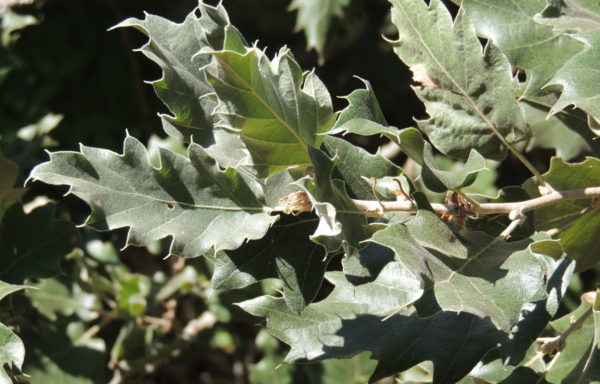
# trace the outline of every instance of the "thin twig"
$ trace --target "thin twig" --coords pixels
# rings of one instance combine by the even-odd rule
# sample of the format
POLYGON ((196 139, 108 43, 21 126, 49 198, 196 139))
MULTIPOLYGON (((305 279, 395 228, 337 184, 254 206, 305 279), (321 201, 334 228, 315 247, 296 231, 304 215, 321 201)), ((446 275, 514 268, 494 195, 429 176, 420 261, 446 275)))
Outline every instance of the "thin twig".
MULTIPOLYGON (((600 198, 600 187, 591 187, 582 189, 561 191, 554 191, 544 196, 523 201, 517 202, 495 203, 481 203, 477 206, 472 206, 470 214, 478 215, 499 214, 497 213, 511 214, 511 219, 516 219, 524 213, 550 205, 571 200, 596 198, 600 198)), ((411 201, 382 201, 354 200, 354 204, 368 216, 377 217, 382 217, 381 207, 386 212, 402 212, 415 213, 418 209, 416 205, 411 201)), ((432 207, 436 212, 441 214, 445 213, 450 215, 458 213, 459 209, 458 205, 452 204, 444 204, 432 203, 432 207)))
POLYGON ((570 324, 569 328, 559 336, 552 338, 539 338, 538 340, 543 342, 541 349, 544 354, 548 355, 552 355, 563 350, 565 347, 567 338, 574 332, 580 329, 589 316, 591 316, 593 312, 592 308, 590 308, 578 319, 570 324))

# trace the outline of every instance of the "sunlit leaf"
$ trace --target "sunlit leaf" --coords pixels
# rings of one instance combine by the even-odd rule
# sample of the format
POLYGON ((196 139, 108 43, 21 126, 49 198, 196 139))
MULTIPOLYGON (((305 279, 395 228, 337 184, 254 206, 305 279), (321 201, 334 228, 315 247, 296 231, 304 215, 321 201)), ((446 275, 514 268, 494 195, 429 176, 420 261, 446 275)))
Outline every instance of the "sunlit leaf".
POLYGON ((428 6, 424 1, 402 0, 392 0, 392 21, 399 30, 399 37, 392 44, 396 53, 412 70, 416 81, 421 84, 414 89, 425 104, 429 119, 419 121, 419 126, 429 137, 433 145, 444 153, 457 158, 465 159, 473 148, 487 158, 500 160, 504 157, 506 149, 500 142, 498 135, 505 137, 509 142, 528 137, 530 133, 514 95, 511 69, 508 60, 495 45, 488 43, 483 50, 464 8, 459 11, 453 24, 449 13, 439 0, 432 0, 428 6))
POLYGON ((163 238, 172 237, 169 253, 186 257, 200 256, 211 250, 236 249, 247 239, 260 239, 277 217, 268 214, 270 209, 265 207, 260 186, 253 179, 247 180, 232 168, 222 171, 200 146, 194 144, 189 147, 188 158, 163 149, 160 150, 161 167, 156 169, 149 162, 146 150, 142 144, 129 135, 125 140, 123 156, 107 150, 81 146, 81 152, 58 152, 51 154, 51 160, 36 167, 29 177, 49 183, 70 186, 70 192, 87 202, 93 210, 85 224, 101 231, 129 226, 127 245, 146 245, 163 238))

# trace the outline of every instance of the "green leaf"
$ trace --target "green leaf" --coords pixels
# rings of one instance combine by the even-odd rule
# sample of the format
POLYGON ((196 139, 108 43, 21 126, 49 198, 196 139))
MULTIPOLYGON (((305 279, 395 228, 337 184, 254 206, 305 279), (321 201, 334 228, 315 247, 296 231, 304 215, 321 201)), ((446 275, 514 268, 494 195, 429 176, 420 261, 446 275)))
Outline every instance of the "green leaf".
POLYGON ((299 66, 288 49, 281 49, 273 59, 269 60, 265 53, 257 47, 252 47, 241 53, 228 50, 207 52, 215 58, 213 65, 206 67, 207 79, 216 92, 219 103, 214 113, 221 118, 220 127, 237 132, 240 135, 252 157, 255 166, 265 175, 271 175, 291 167, 306 168, 309 164, 308 147, 319 147, 322 138, 316 135, 330 130, 335 119, 329 93, 323 84, 313 72, 303 73, 299 66))
POLYGON ((379 154, 372 155, 365 150, 345 140, 327 135, 324 139, 324 145, 330 155, 337 158, 335 169, 339 172, 348 187, 355 197, 359 199, 371 200, 375 198, 372 188, 367 180, 373 178, 378 179, 388 176, 397 176, 403 173, 401 169, 379 154))
POLYGON ((139 141, 129 136, 125 139, 123 156, 107 150, 81 146, 81 152, 59 152, 51 154, 51 160, 36 167, 29 177, 49 183, 70 186, 70 192, 86 201, 93 211, 85 223, 96 230, 106 230, 125 227, 130 227, 126 245, 146 245, 163 238, 172 237, 169 254, 191 257, 201 256, 211 250, 236 249, 247 239, 257 239, 262 237, 278 217, 269 215, 270 209, 264 205, 262 190, 255 180, 246 178, 233 169, 222 171, 200 146, 191 143, 188 150, 188 158, 163 149, 160 150, 161 167, 157 169, 149 163, 147 151, 139 141))
POLYGON ((558 245, 558 253, 551 256, 544 256, 541 251, 546 248, 546 253, 553 253, 545 247, 556 247, 556 241, 542 241, 531 245, 531 250, 547 264, 547 271, 546 290, 549 296, 545 299, 526 304, 523 309, 519 321, 512 329, 510 340, 502 346, 502 353, 506 364, 517 365, 527 357, 527 352, 531 350, 531 346, 544 330, 549 322, 556 314, 574 271, 575 263, 567 258, 562 258, 556 261, 554 259, 562 256, 562 249, 558 245))
MULTIPOLYGON (((577 261, 576 271, 582 271, 591 267, 599 261, 600 257, 596 251, 600 245, 600 240, 597 235, 600 230, 600 210, 588 208, 592 205, 592 199, 579 199, 555 204, 535 210, 535 217, 536 228, 542 230, 557 229, 562 246, 569 257, 577 261)), ((545 180, 556 190, 567 190, 594 187, 600 185, 600 160, 596 158, 588 158, 584 161, 579 163, 567 163, 558 158, 552 158, 549 171, 543 175, 545 180)), ((532 197, 541 196, 535 182, 532 178, 524 184, 524 187, 532 197)))
POLYGON ((310 236, 316 228, 317 220, 303 217, 302 219, 282 220, 274 226, 263 239, 250 242, 240 250, 219 252, 215 255, 212 281, 214 289, 233 289, 242 288, 263 279, 270 278, 279 278, 283 284, 283 293, 286 303, 294 312, 299 313, 314 299, 321 285, 327 263, 325 250, 320 246, 309 241, 310 236))
POLYGON ((308 49, 314 48, 318 52, 322 62, 328 33, 331 22, 334 17, 343 18, 343 10, 350 2, 350 0, 293 0, 288 9, 290 11, 297 11, 296 30, 304 30, 306 37, 308 49))
POLYGON ((547 1, 547 8, 535 20, 545 24, 552 25, 554 29, 563 32, 585 32, 600 29, 600 4, 593 0, 563 0, 559 1, 547 1))
POLYGON ((599 383, 600 381, 600 292, 596 290, 596 297, 593 306, 593 313, 594 335, 591 351, 589 356, 576 384, 599 383))
POLYGON ((508 332, 518 319, 524 304, 546 298, 546 291, 543 277, 546 271, 546 265, 528 248, 535 241, 533 238, 507 243, 480 232, 453 233, 439 217, 432 212, 420 210, 416 217, 405 225, 397 224, 377 232, 373 237, 373 241, 390 248, 395 252, 397 260, 414 275, 420 277, 426 293, 418 310, 424 314, 431 314, 441 310, 471 313, 481 317, 489 317, 496 326, 508 332))
POLYGON ((211 114, 217 103, 207 95, 214 92, 201 69, 212 61, 210 56, 196 55, 203 48, 219 50, 223 48, 226 32, 241 41, 244 39, 230 23, 227 13, 220 3, 216 8, 199 1, 198 8, 191 12, 182 23, 175 23, 158 16, 146 14, 144 19, 129 18, 114 27, 133 27, 148 36, 149 41, 139 50, 148 58, 160 66, 164 74, 160 79, 151 82, 159 98, 167 105, 173 116, 161 115, 165 132, 182 141, 190 142, 193 136, 194 142, 205 145, 214 142, 213 127, 218 120, 211 114), (203 16, 197 16, 198 9, 203 16))
POLYGON ((285 362, 312 361, 334 358, 347 358, 365 350, 372 351, 372 358, 379 361, 370 381, 376 380, 407 369, 425 360, 432 360, 434 365, 434 384, 456 382, 470 371, 484 354, 497 345, 503 338, 502 334, 486 320, 482 320, 466 313, 441 312, 429 318, 419 318, 408 305, 418 298, 422 293, 420 281, 398 264, 394 261, 385 267, 375 281, 358 286, 352 286, 339 271, 328 273, 326 278, 336 286, 331 294, 323 301, 309 305, 300 316, 288 309, 282 299, 265 296, 241 303, 242 308, 255 315, 267 317, 267 327, 269 331, 292 347, 285 362))
POLYGON ((594 30, 589 32, 573 35, 578 40, 584 43, 586 47, 582 52, 572 57, 557 73, 549 83, 560 85, 563 89, 560 97, 556 103, 551 109, 550 113, 555 114, 571 105, 581 109, 592 116, 598 122, 600 122, 600 107, 598 101, 600 97, 600 88, 598 84, 600 81, 600 74, 597 73, 597 63, 600 59, 600 30, 594 30))
POLYGON ((314 171, 313 180, 305 178, 303 186, 312 202, 315 212, 320 219, 319 224, 311 239, 324 247, 331 253, 343 247, 345 254, 351 254, 354 248, 360 248, 359 243, 367 239, 367 222, 365 216, 355 205, 346 192, 345 183, 338 179, 332 179, 332 172, 338 159, 331 159, 319 149, 309 148, 309 152, 314 171))
POLYGON ((18 201, 24 192, 24 189, 20 188, 13 188, 17 180, 18 170, 18 165, 0 155, 0 223, 4 215, 8 208, 18 201))
POLYGON ((392 42, 396 54, 409 66, 422 86, 415 88, 416 93, 425 104, 429 119, 418 122, 420 127, 429 137, 434 146, 449 156, 465 159, 473 148, 489 159, 500 160, 504 158, 506 150, 497 135, 501 135, 510 142, 519 140, 530 135, 521 110, 515 100, 510 63, 495 45, 488 43, 483 51, 464 9, 460 9, 453 24, 449 13, 439 0, 432 0, 428 7, 423 1, 403 0, 392 0, 392 20, 399 31, 399 39, 392 42))
POLYGON ((34 210, 29 214, 25 214, 20 205, 14 205, 6 214, 0 232, 0 280, 12 283, 21 283, 27 278, 40 278, 49 277, 59 272, 61 259, 70 252, 79 241, 79 234, 76 228, 68 221, 54 219, 55 209, 54 205, 47 205, 34 210))
MULTIPOLYGON (((565 378, 583 361, 587 359, 594 337, 594 319, 590 316, 583 324, 579 330, 570 335, 563 350, 560 354, 555 356, 550 367, 545 376, 549 383, 557 384, 563 383, 565 378)), ((585 300, 582 300, 580 306, 574 311, 550 323, 557 333, 563 333, 569 328, 572 323, 572 319, 578 319, 588 311, 592 305, 585 300)))
POLYGON ((25 354, 25 347, 21 339, 10 329, 4 324, 0 323, 0 383, 5 384, 9 384, 13 382, 8 375, 3 365, 7 364, 11 367, 14 366, 20 370, 21 370, 25 354))
POLYGON ((548 118, 547 109, 524 102, 520 103, 525 112, 527 120, 532 130, 533 134, 532 139, 528 146, 528 151, 534 148, 553 149, 556 151, 556 156, 568 161, 578 156, 583 152, 589 152, 591 149, 583 138, 570 128, 574 124, 580 125, 579 129, 587 129, 587 121, 582 121, 561 119, 557 114, 548 118))
POLYGON ((38 289, 33 289, 27 292, 27 295, 36 309, 51 321, 57 321, 57 313, 65 316, 69 316, 75 313, 83 320, 90 321, 98 317, 100 308, 100 304, 98 296, 86 293, 76 284, 73 285, 73 293, 65 284, 54 278, 44 279, 37 284, 32 285, 38 289))
POLYGON ((522 94, 526 96, 549 92, 541 89, 552 78, 565 62, 582 49, 582 45, 568 36, 553 30, 550 26, 540 24, 536 20, 536 15, 544 9, 547 2, 543 0, 520 0, 517 7, 512 1, 478 0, 454 1, 465 9, 479 36, 491 40, 507 57, 515 67, 525 70, 527 76, 526 87, 522 94))
POLYGON ((340 131, 364 135, 384 135, 397 143, 406 154, 422 166, 421 176, 426 187, 435 192, 444 192, 469 186, 474 182, 479 172, 487 169, 484 157, 475 150, 471 150, 464 165, 454 170, 448 171, 439 166, 435 158, 431 145, 423 139, 422 135, 416 128, 408 128, 401 130, 371 122, 362 124, 369 120, 361 119, 354 119, 334 129, 335 133, 340 131))
POLYGON ((0 281, 0 300, 13 293, 27 288, 31 288, 31 286, 25 285, 15 285, 6 283, 2 281, 0 281))

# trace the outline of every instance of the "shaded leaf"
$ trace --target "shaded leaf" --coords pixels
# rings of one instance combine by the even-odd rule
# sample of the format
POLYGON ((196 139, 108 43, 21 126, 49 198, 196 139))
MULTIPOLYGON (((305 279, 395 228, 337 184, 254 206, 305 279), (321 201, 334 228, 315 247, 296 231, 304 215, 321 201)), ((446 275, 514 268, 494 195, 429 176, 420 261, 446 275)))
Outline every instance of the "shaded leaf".
POLYGON ((592 308, 593 308, 594 337, 590 354, 585 364, 577 382, 578 384, 595 383, 600 383, 600 296, 599 291, 596 291, 596 298, 592 308))
POLYGON ((565 62, 582 49, 582 45, 568 36, 557 31, 553 31, 552 27, 538 23, 535 16, 546 7, 547 0, 520 0, 517 7, 512 1, 478 0, 453 1, 465 9, 479 36, 491 40, 507 57, 512 64, 518 68, 526 70, 527 80, 524 95, 547 93, 548 89, 542 89, 547 82, 552 78, 565 62))
POLYGON ((188 158, 163 149, 160 150, 161 167, 157 169, 150 164, 146 150, 141 143, 129 135, 125 140, 123 156, 106 150, 82 146, 80 152, 58 152, 51 154, 51 160, 36 167, 29 177, 53 184, 65 184, 70 186, 70 192, 86 201, 93 209, 85 224, 95 229, 102 230, 130 227, 126 245, 146 245, 163 238, 171 237, 170 254, 186 257, 200 256, 211 250, 236 249, 247 239, 257 239, 262 237, 277 217, 269 215, 270 208, 265 207, 260 186, 252 179, 246 179, 232 168, 222 171, 200 146, 193 144, 188 147, 188 158))
POLYGON ((315 176, 311 179, 303 179, 303 186, 312 202, 315 212, 320 219, 319 224, 311 239, 324 247, 330 252, 343 248, 346 254, 352 253, 351 249, 359 247, 359 243, 368 237, 366 228, 367 224, 365 216, 355 205, 345 190, 345 183, 341 180, 332 178, 332 173, 337 159, 331 159, 319 149, 309 148, 309 152, 315 176))
POLYGON ((0 155, 0 223, 4 215, 8 208, 18 201, 24 192, 24 189, 20 188, 14 188, 17 180, 18 170, 18 165, 0 155))
POLYGON ((40 278, 49 277, 59 272, 60 262, 62 258, 72 251, 79 240, 79 234, 76 228, 68 221, 54 219, 55 209, 54 205, 47 205, 34 210, 29 214, 24 213, 21 206, 15 205, 6 213, 0 233, 0 280, 12 283, 21 283, 27 278, 40 278))
POLYGON ((273 226, 264 238, 259 240, 250 242, 241 249, 234 251, 225 251, 219 252, 215 255, 212 281, 214 289, 233 289, 242 288, 263 279, 270 278, 278 278, 282 281, 284 298, 288 306, 299 314, 314 298, 321 285, 327 263, 325 250, 320 246, 308 240, 316 228, 317 220, 303 217, 298 219, 282 220, 273 226))
POLYGON ((464 9, 460 9, 453 24, 449 13, 439 0, 432 0, 428 7, 424 1, 392 0, 392 21, 399 30, 399 39, 392 43, 396 54, 410 67, 421 86, 415 88, 416 93, 425 104, 429 119, 418 122, 420 127, 429 137, 434 146, 449 156, 465 159, 473 148, 489 159, 500 160, 504 158, 506 150, 497 135, 501 135, 510 142, 520 140, 530 134, 514 95, 510 63, 495 45, 488 43, 483 51, 464 9))
POLYGON ((291 11, 297 11, 296 30, 303 30, 306 36, 307 44, 308 49, 314 48, 320 56, 322 62, 328 32, 331 21, 334 17, 342 18, 345 7, 350 3, 350 0, 293 0, 288 9, 291 11))
MULTIPOLYGON (((589 152, 590 149, 585 140, 574 131, 563 121, 555 115, 547 119, 547 110, 541 108, 537 108, 527 103, 521 103, 533 133, 532 139, 528 146, 528 150, 535 148, 552 149, 556 150, 556 156, 568 161, 578 156, 583 152, 589 152)), ((587 121, 582 123, 587 127, 587 121)))
POLYGON ((173 116, 161 115, 165 132, 180 140, 190 142, 192 137, 196 143, 209 144, 213 142, 213 127, 217 120, 211 114, 217 103, 207 96, 214 91, 200 69, 211 62, 210 56, 195 56, 202 48, 223 49, 226 32, 243 42, 243 38, 230 23, 227 13, 221 4, 215 7, 208 5, 201 1, 197 9, 190 13, 182 23, 175 23, 158 16, 146 14, 144 19, 130 18, 120 23, 115 27, 133 27, 145 34, 150 40, 139 49, 144 55, 161 67, 163 73, 161 78, 151 82, 159 98, 167 105, 173 116), (203 16, 197 16, 198 9, 203 16))
POLYGON ((356 287, 346 281, 340 272, 327 273, 327 278, 336 286, 331 294, 321 302, 309 305, 300 317, 287 309, 282 299, 266 296, 243 302, 241 307, 254 315, 267 317, 267 328, 276 336, 293 347, 284 361, 313 361, 334 358, 347 358, 365 350, 372 351, 372 358, 379 361, 370 381, 373 381, 410 368, 420 362, 432 359, 434 366, 434 384, 456 382, 470 371, 481 358, 504 337, 488 320, 482 320, 466 313, 441 312, 427 319, 419 318, 408 305, 421 295, 420 282, 397 263, 393 262, 386 265, 376 280, 356 287))
MULTIPOLYGON (((600 245, 600 239, 597 235, 600 230, 600 210, 590 208, 592 204, 592 199, 580 199, 568 201, 537 209, 535 213, 536 228, 541 230, 556 229, 562 245, 569 257, 577 261, 576 271, 588 269, 600 260, 599 256, 596 251, 600 245)), ((579 163, 567 163, 558 158, 552 158, 549 171, 543 175, 545 180, 556 190, 567 190, 594 187, 600 185, 600 160, 596 158, 588 158, 584 161, 579 163)), ((540 195, 534 180, 529 180, 523 186, 533 198, 540 195)))
POLYGON ((373 237, 374 242, 389 247, 395 252, 397 260, 414 275, 420 277, 426 293, 419 308, 421 315, 436 313, 440 310, 471 313, 481 317, 489 317, 496 326, 508 332, 517 321, 524 304, 528 302, 546 299, 546 291, 543 277, 547 267, 528 248, 536 240, 531 238, 515 242, 506 243, 480 232, 453 233, 437 215, 428 211, 420 210, 415 218, 405 225, 397 224, 377 232, 373 237))
POLYGON ((329 93, 323 84, 313 72, 303 73, 289 50, 284 48, 271 60, 256 46, 241 52, 228 50, 205 53, 215 58, 214 64, 206 68, 207 77, 218 97, 219 103, 214 113, 223 120, 218 124, 225 128, 239 133, 252 157, 254 165, 265 175, 271 175, 291 167, 305 168, 311 163, 306 149, 311 146, 318 147, 322 139, 316 134, 328 131, 335 120, 329 93))

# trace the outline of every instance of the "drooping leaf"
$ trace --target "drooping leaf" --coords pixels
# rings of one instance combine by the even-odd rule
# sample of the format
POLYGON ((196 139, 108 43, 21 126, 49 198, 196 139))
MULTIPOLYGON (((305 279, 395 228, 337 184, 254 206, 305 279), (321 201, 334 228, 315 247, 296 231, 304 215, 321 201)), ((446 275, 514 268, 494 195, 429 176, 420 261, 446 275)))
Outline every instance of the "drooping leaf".
POLYGON ((226 32, 231 38, 244 39, 230 23, 228 15, 221 4, 215 7, 206 4, 201 0, 197 9, 190 13, 182 23, 176 23, 155 15, 146 14, 144 19, 130 18, 120 23, 115 27, 133 27, 145 34, 150 39, 140 50, 144 55, 161 67, 163 74, 161 78, 151 82, 159 98, 167 105, 173 116, 161 115, 165 132, 180 140, 190 142, 192 137, 196 143, 203 144, 214 143, 213 128, 218 119, 211 115, 217 103, 207 95, 213 92, 201 68, 210 63, 211 57, 201 55, 195 56, 202 48, 223 49, 226 32), (201 17, 196 16, 199 10, 201 17))
POLYGON ((515 67, 525 70, 527 77, 527 84, 523 92, 524 96, 543 93, 547 93, 549 89, 542 89, 548 81, 552 78, 565 62, 582 49, 582 45, 573 39, 557 31, 553 31, 552 27, 538 23, 535 16, 546 7, 547 0, 520 0, 517 7, 512 1, 478 0, 453 1, 465 9, 479 36, 491 40, 507 57, 515 67))
POLYGON ((510 65, 507 59, 495 45, 488 43, 483 51, 465 9, 460 9, 453 24, 449 13, 439 0, 432 0, 429 5, 422 1, 404 0, 392 0, 392 21, 400 31, 397 41, 392 42, 395 51, 402 61, 410 67, 421 86, 414 88, 418 96, 425 104, 429 119, 418 122, 420 127, 429 137, 433 145, 444 153, 457 158, 466 159, 473 148, 487 158, 499 160, 504 158, 506 150, 499 139, 499 135, 512 142, 529 136, 529 131, 515 98, 510 65))
POLYGON ((509 341, 502 346, 502 353, 505 363, 515 366, 525 359, 531 346, 544 330, 549 322, 556 314, 574 271, 575 264, 572 260, 565 258, 561 247, 555 240, 534 243, 530 248, 535 255, 547 264, 546 290, 549 296, 545 299, 525 304, 518 322, 511 331, 511 336, 509 341))
MULTIPOLYGON (((536 228, 543 230, 556 229, 562 245, 569 257, 577 261, 577 271, 581 271, 589 268, 600 261, 600 257, 596 251, 600 245, 600 239, 597 235, 600 230, 600 209, 591 209, 592 199, 580 199, 568 201, 537 209, 535 213, 536 228)), ((556 190, 570 190, 596 186, 600 185, 600 159, 590 157, 579 163, 567 163, 558 158, 552 158, 549 171, 543 175, 545 180, 556 190)), ((530 180, 523 185, 532 197, 541 196, 534 180, 530 180)))
POLYGON ((344 7, 347 7, 351 0, 293 0, 288 9, 291 11, 297 11, 296 30, 303 30, 306 36, 307 44, 308 49, 314 48, 323 60, 324 51, 331 22, 334 17, 342 18, 344 7))
POLYGON ((505 337, 487 320, 483 320, 467 313, 442 312, 425 319, 418 317, 408 305, 419 297, 422 291, 420 282, 396 262, 388 263, 375 281, 358 286, 354 286, 345 280, 340 272, 328 273, 327 277, 335 286, 333 292, 323 301, 309 305, 300 317, 288 309, 282 299, 265 296, 241 303, 242 308, 255 315, 267 317, 267 329, 292 347, 285 361, 289 362, 322 360, 332 358, 346 358, 365 350, 372 351, 372 359, 379 360, 371 379, 373 381, 410 368, 422 361, 431 360, 434 365, 434 384, 456 382, 470 371, 484 354, 495 347, 505 337))
POLYGON ((346 192, 345 183, 341 180, 332 178, 333 170, 337 159, 331 159, 319 149, 309 148, 309 152, 315 176, 311 179, 304 179, 304 188, 312 202, 315 212, 320 219, 319 225, 310 239, 323 246, 330 252, 343 248, 346 254, 351 254, 353 248, 358 248, 360 243, 368 237, 366 228, 367 222, 363 214, 355 205, 346 192))
POLYGON ((126 245, 146 245, 163 238, 171 237, 170 254, 191 257, 201 256, 211 250, 236 249, 247 239, 257 239, 262 237, 278 217, 269 215, 270 209, 264 205, 262 189, 253 179, 246 179, 234 169, 221 170, 199 145, 190 144, 187 158, 164 149, 160 150, 161 167, 156 169, 149 162, 146 150, 142 144, 129 135, 125 140, 123 155, 100 149, 82 146, 80 152, 58 152, 51 154, 51 160, 36 167, 29 177, 53 184, 70 186, 70 192, 86 201, 93 209, 85 224, 95 229, 102 230, 130 227, 126 245))
POLYGON ((397 176, 403 171, 378 153, 374 155, 370 154, 365 150, 345 140, 331 136, 325 136, 324 141, 324 145, 330 155, 337 158, 336 169, 342 177, 348 187, 356 198, 368 200, 374 199, 373 190, 369 184, 368 180, 373 178, 377 179, 389 176, 397 176))
POLYGON ((288 306, 297 313, 301 312, 314 298, 321 285, 327 263, 325 250, 320 246, 308 240, 316 228, 317 219, 303 218, 295 220, 282 220, 274 226, 263 239, 247 243, 241 250, 219 252, 215 255, 212 281, 214 289, 237 289, 267 278, 278 278, 282 281, 284 298, 288 306))
POLYGON ((18 166, 11 161, 0 155, 0 223, 4 215, 8 208, 19 200, 25 190, 21 188, 14 188, 17 179, 18 171, 18 166))
MULTIPOLYGON (((583 152, 589 152, 590 148, 584 139, 573 130, 569 126, 566 122, 562 120, 556 115, 547 118, 547 110, 540 108, 528 103, 520 103, 524 110, 529 124, 533 133, 532 139, 528 145, 528 149, 538 148, 553 149, 556 151, 556 156, 561 158, 567 161, 578 156, 583 152)), ((586 126, 580 129, 587 129, 587 123, 584 119, 580 124, 586 126)), ((572 124, 577 124, 577 121, 571 121, 572 124)))
POLYGON ((251 47, 242 52, 235 52, 230 50, 205 52, 216 59, 212 65, 206 68, 207 77, 218 97, 219 103, 214 113, 223 120, 218 124, 225 128, 239 133, 252 157, 255 166, 265 175, 270 175, 291 167, 305 168, 310 162, 307 150, 310 146, 318 147, 322 139, 318 134, 329 130, 335 119, 329 93, 323 84, 313 72, 303 73, 299 66, 288 49, 284 48, 271 60, 257 47, 251 47))
POLYGON ((4 324, 0 323, 0 383, 5 384, 9 384, 13 382, 8 375, 3 365, 8 364, 10 367, 14 366, 20 370, 21 370, 24 359, 25 351, 25 347, 21 339, 10 329, 4 324))
POLYGON ((486 169, 485 158, 475 150, 470 151, 464 166, 451 171, 445 170, 437 164, 431 145, 423 139, 422 135, 416 128, 407 128, 400 131, 393 127, 386 126, 364 119, 353 119, 335 128, 333 132, 346 132, 364 135, 384 135, 397 143, 406 154, 422 166, 421 176, 426 187, 435 192, 443 192, 468 186, 474 182, 479 172, 486 169))
POLYGON ((405 225, 397 224, 375 233, 372 241, 390 248, 395 252, 397 260, 414 275, 420 277, 426 293, 419 308, 423 315, 435 313, 440 310, 471 313, 481 317, 489 317, 496 326, 508 332, 518 320, 524 304, 546 298, 546 290, 543 276, 546 271, 546 265, 534 255, 529 247, 537 239, 531 238, 514 242, 505 243, 481 232, 473 232, 453 233, 441 219, 431 212, 420 210, 415 218, 405 225))
POLYGON ((600 80, 600 74, 598 74, 596 64, 600 58, 600 30, 594 30, 589 32, 573 35, 576 39, 584 43, 586 47, 582 52, 574 56, 568 61, 565 64, 550 81, 549 84, 556 84, 562 86, 562 92, 560 97, 556 103, 551 109, 551 113, 556 113, 571 105, 581 109, 589 114, 598 122, 600 122, 600 107, 598 101, 600 98, 600 88, 598 84, 600 80))
POLYGON ((54 219, 55 209, 54 205, 47 205, 34 210, 26 215, 20 205, 14 205, 5 215, 0 231, 0 280, 12 283, 21 283, 27 278, 40 278, 49 277, 59 272, 59 264, 61 259, 68 254, 79 241, 79 234, 74 225, 67 221, 54 219))

